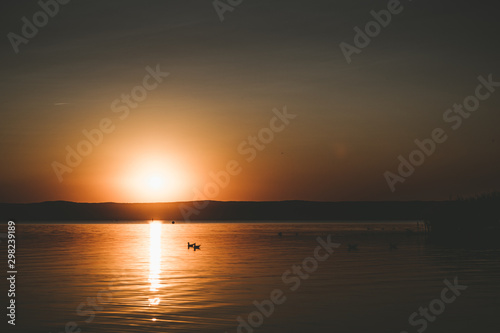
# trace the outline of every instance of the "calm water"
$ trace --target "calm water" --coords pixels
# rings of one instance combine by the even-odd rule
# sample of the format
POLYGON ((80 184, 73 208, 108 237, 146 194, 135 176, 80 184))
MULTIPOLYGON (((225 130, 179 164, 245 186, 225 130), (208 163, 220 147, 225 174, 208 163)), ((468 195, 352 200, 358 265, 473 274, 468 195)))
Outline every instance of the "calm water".
POLYGON ((424 332, 499 332, 500 326, 497 316, 500 309, 500 252, 496 250, 457 250, 427 244, 423 235, 405 232, 406 227, 416 231, 416 223, 353 224, 341 223, 263 224, 259 223, 159 224, 73 224, 17 225, 17 316, 15 332, 65 332, 65 324, 73 322, 81 332, 237 332, 238 316, 248 321, 248 316, 257 309, 253 302, 266 303, 274 289, 282 290, 284 296, 269 317, 253 314, 255 329, 241 328, 240 332, 401 332, 417 332, 423 325, 410 326, 408 316, 441 296, 445 279, 452 281, 457 276, 459 283, 468 287, 432 321, 424 332), (323 262, 306 261, 311 272, 306 280, 291 273, 287 284, 281 276, 294 265, 301 265, 305 258, 314 257, 318 237, 325 239, 328 235, 341 246, 323 262), (201 250, 187 249, 187 241, 201 244, 201 250), (348 244, 358 244, 358 251, 348 251, 348 244), (298 280, 301 285, 294 291, 290 290, 298 280), (397 244, 397 249, 389 249, 389 243, 397 244))

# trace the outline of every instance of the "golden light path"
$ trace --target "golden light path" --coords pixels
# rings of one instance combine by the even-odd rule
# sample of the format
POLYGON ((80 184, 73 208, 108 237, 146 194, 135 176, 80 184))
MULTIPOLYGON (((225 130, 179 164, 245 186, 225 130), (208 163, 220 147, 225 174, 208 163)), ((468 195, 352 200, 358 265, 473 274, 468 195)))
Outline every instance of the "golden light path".
POLYGON ((161 286, 160 282, 161 262, 161 241, 162 223, 157 221, 150 222, 150 264, 149 275, 150 291, 152 296, 149 297, 149 306, 154 306, 160 304, 160 299, 158 296, 154 296, 154 293, 158 291, 161 286))

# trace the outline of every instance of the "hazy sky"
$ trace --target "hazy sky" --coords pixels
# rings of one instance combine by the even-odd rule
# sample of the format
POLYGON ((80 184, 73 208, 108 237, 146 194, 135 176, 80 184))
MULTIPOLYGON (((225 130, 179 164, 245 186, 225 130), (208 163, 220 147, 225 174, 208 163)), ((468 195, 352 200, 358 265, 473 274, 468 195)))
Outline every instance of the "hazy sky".
POLYGON ((196 188, 203 194, 211 180, 210 173, 226 169, 228 161, 237 161, 239 174, 229 175, 229 185, 208 186, 206 198, 216 200, 414 200, 447 199, 450 194, 472 194, 500 188, 499 126, 500 88, 481 88, 480 93, 490 95, 454 130, 457 120, 444 121, 443 114, 456 103, 461 104, 467 96, 475 94, 479 75, 500 83, 500 22, 495 2, 402 0, 399 14, 392 14, 392 21, 347 63, 339 45, 343 42, 354 45, 355 26, 362 28, 373 18, 369 11, 386 9, 389 1, 310 0, 246 0, 224 14, 222 23, 211 1, 117 1, 73 0, 59 8, 59 12, 14 51, 8 33, 22 36, 23 16, 33 23, 33 15, 42 9, 37 1, 10 1, 1 4, 1 30, 4 35, 0 55, 1 124, 0 202, 30 202, 51 200, 136 202, 143 201, 179 201, 195 199, 196 188), (398 175, 399 154, 406 158, 417 148, 414 139, 428 139, 435 128, 442 128, 447 137, 403 183, 395 182, 393 192, 383 174, 388 171, 398 175), (98 128, 103 120, 109 133, 103 133, 102 142, 71 168, 66 161, 67 146, 75 149, 86 138, 82 131, 98 128), (285 106, 288 113, 298 116, 279 127, 271 141, 267 129, 261 135, 270 142, 251 159, 249 136, 257 135, 285 106), (161 84, 149 77, 147 97, 125 113, 121 96, 132 92, 156 66, 170 75, 160 78, 161 84), (54 161, 73 171, 55 174, 54 161))

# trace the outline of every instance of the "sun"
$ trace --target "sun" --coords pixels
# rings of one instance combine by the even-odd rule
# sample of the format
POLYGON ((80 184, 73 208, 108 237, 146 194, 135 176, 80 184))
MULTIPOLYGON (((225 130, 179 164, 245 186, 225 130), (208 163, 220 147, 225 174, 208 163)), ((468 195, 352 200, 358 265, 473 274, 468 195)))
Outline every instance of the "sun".
POLYGON ((145 184, 149 189, 154 190, 158 190, 162 189, 163 186, 165 186, 165 182, 164 178, 160 175, 151 175, 146 178, 146 180, 145 184))
POLYGON ((184 194, 189 183, 189 180, 185 173, 183 166, 174 161, 152 156, 136 158, 123 170, 120 180, 123 190, 122 195, 126 197, 128 202, 157 202, 176 201, 180 199, 184 194))
POLYGON ((150 166, 141 168, 137 170, 134 176, 135 180, 133 184, 133 188, 134 194, 139 198, 135 200, 146 201, 163 201, 169 199, 179 189, 179 182, 175 181, 179 174, 171 167, 167 167, 157 164, 154 167, 150 166))

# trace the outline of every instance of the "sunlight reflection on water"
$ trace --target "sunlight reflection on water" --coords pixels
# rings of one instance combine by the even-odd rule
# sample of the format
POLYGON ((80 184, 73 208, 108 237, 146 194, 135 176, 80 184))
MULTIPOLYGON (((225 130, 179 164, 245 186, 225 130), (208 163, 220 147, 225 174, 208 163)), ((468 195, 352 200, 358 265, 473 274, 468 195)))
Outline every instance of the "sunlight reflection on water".
MULTIPOLYGON (((162 223, 157 221, 155 221, 150 223, 149 227, 150 229, 150 257, 149 280, 150 286, 149 290, 152 292, 158 292, 161 286, 160 282, 161 264, 161 255, 162 223)), ((160 296, 154 295, 149 297, 149 306, 155 306, 160 304, 160 296)))

